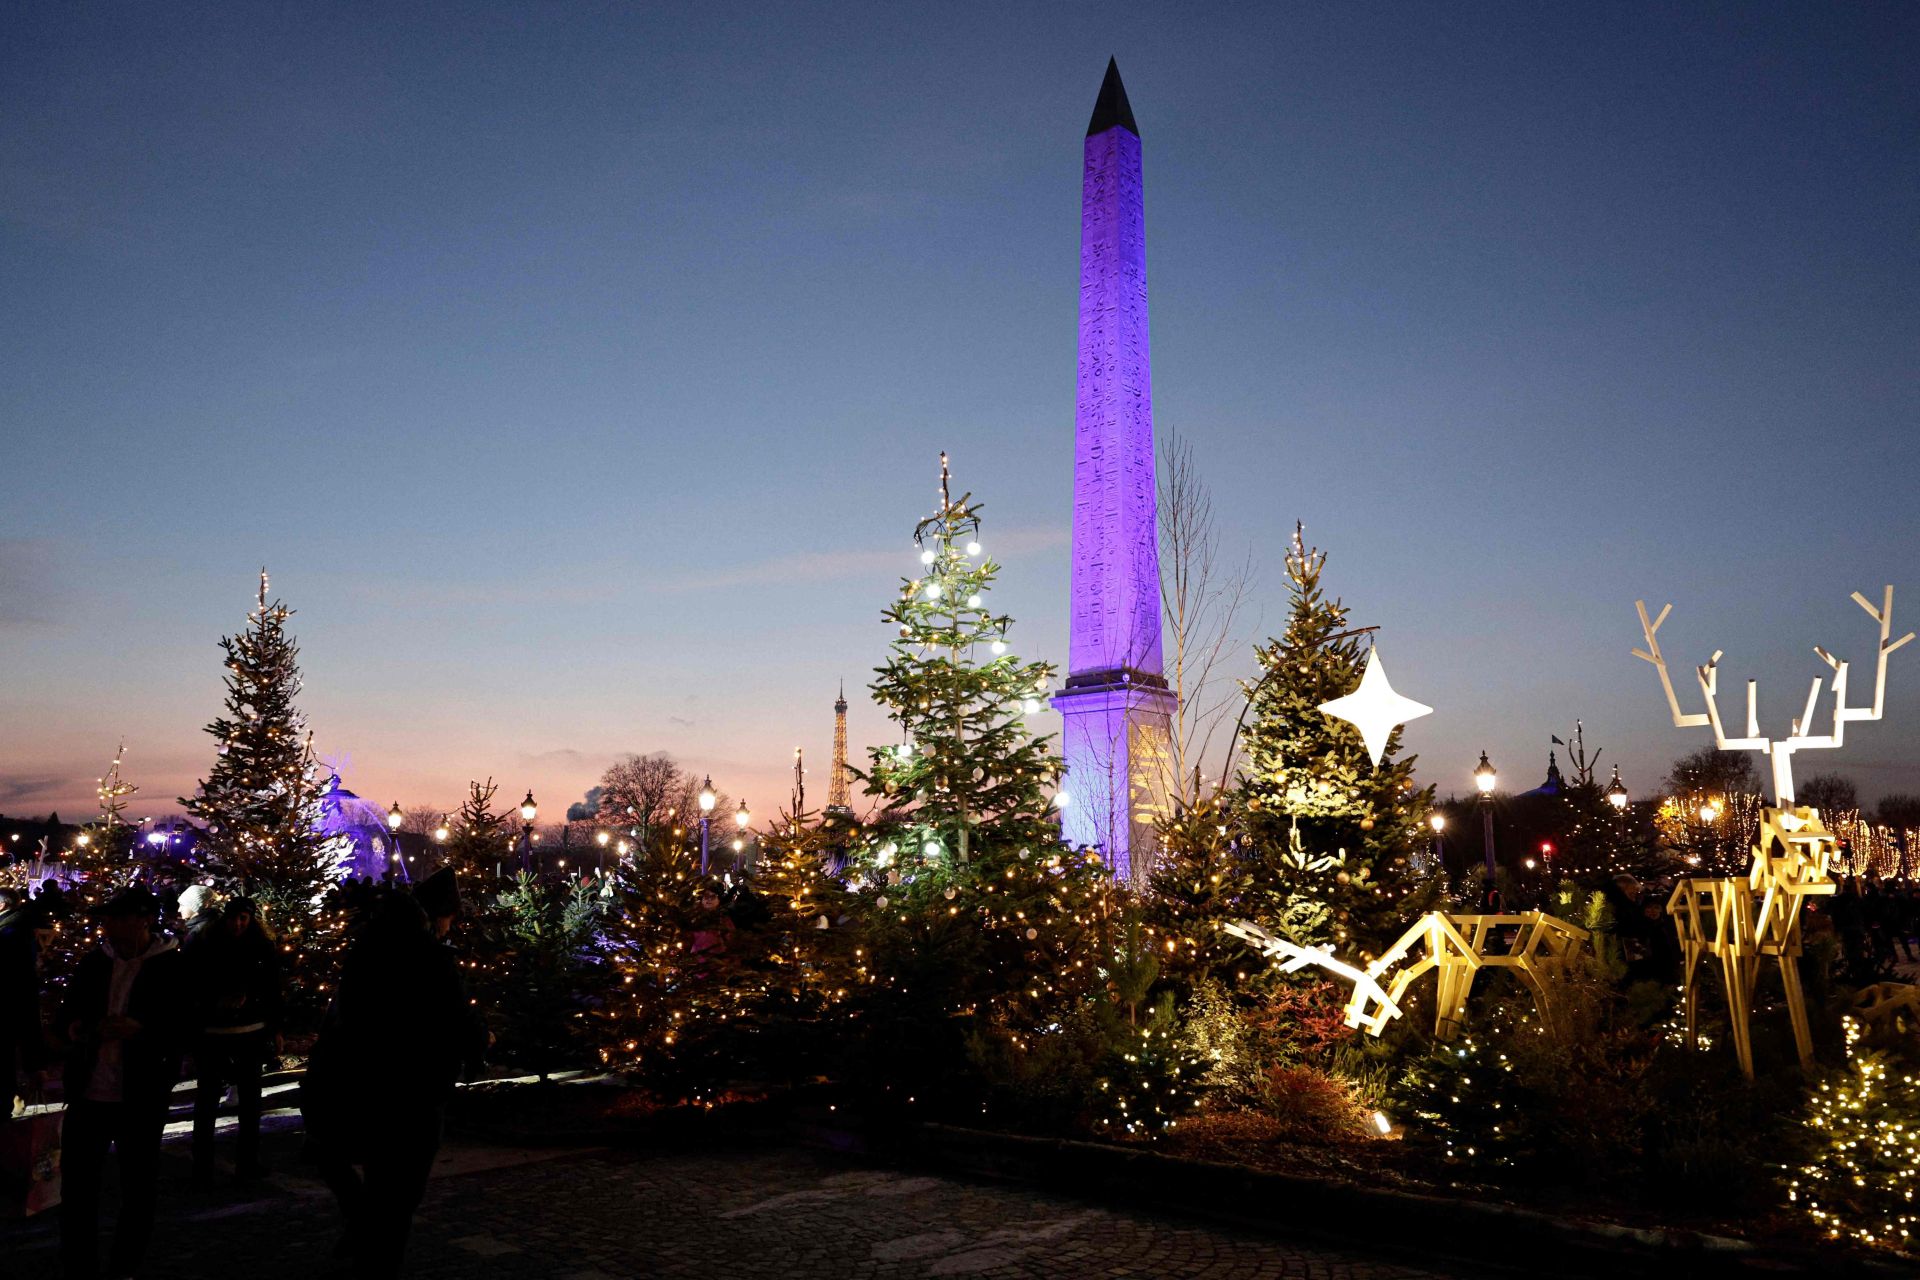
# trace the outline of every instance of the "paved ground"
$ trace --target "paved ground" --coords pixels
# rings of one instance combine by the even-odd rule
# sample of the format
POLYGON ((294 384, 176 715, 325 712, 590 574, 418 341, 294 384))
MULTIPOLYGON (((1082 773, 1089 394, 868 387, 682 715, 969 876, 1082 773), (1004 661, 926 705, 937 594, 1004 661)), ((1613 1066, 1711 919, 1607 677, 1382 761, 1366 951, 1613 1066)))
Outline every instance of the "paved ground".
MULTIPOLYGON (((408 1275, 423 1277, 487 1277, 491 1280, 609 1280, 650 1276, 841 1280, 848 1277, 1283 1277, 1304 1280, 1412 1280, 1449 1274, 1313 1245, 1099 1206, 1019 1188, 971 1184, 864 1167, 802 1152, 530 1152, 456 1144, 448 1145, 417 1221, 408 1275)), ((344 1275, 328 1257, 338 1232, 330 1196, 299 1167, 291 1122, 283 1119, 268 1145, 277 1172, 270 1186, 254 1192, 191 1189, 179 1137, 171 1139, 164 1177, 160 1238, 146 1276, 286 1280, 344 1275)), ((0 1275, 9 1280, 52 1280, 56 1226, 48 1218, 0 1225, 0 1275)))

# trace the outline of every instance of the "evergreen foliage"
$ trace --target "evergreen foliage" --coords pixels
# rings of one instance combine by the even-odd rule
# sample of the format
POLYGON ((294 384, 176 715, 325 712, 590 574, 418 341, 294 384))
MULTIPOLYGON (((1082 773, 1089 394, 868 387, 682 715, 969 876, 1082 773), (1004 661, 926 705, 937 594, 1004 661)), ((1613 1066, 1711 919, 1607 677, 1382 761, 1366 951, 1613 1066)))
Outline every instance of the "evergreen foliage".
POLYGON ((1354 726, 1320 712, 1319 705, 1352 692, 1361 678, 1368 651, 1349 631, 1348 610, 1339 599, 1327 599, 1321 584, 1326 554, 1306 547, 1298 530, 1285 562, 1292 608, 1285 631, 1255 649, 1263 676, 1247 690, 1252 702, 1244 740, 1246 753, 1239 794, 1250 858, 1249 902, 1260 922, 1304 944, 1331 944, 1342 953, 1371 954, 1395 937, 1434 901, 1438 883, 1415 875, 1415 856, 1427 838, 1421 822, 1432 806, 1432 789, 1414 789, 1412 756, 1396 759, 1401 735, 1396 729, 1377 768, 1370 763, 1362 738, 1354 726))
POLYGON ((1830 1236, 1904 1250, 1912 1248, 1920 1214, 1920 1076, 1909 1062, 1889 1053, 1863 1047, 1860 1023, 1850 1017, 1846 1022, 1846 1070, 1817 1084, 1802 1119, 1814 1151, 1810 1160, 1787 1181, 1788 1198, 1830 1236))
POLYGON ((498 786, 490 777, 484 782, 470 782, 468 795, 451 821, 449 835, 441 850, 445 865, 452 866, 469 893, 476 886, 493 886, 509 861, 515 861, 510 813, 495 813, 491 808, 498 786))
POLYGON ((480 941, 476 993, 498 1028, 498 1051, 504 1059, 533 1067, 544 1081, 553 1069, 573 1064, 585 1052, 589 1030, 587 1019, 602 974, 597 953, 597 928, 601 903, 598 893, 584 880, 542 881, 522 872, 508 885, 477 924, 480 941))
POLYGON ((322 786, 306 724, 294 701, 302 688, 297 645, 285 628, 292 611, 278 600, 268 605, 266 574, 262 571, 257 608, 249 613, 247 629, 219 642, 226 657, 225 713, 206 727, 216 743, 216 758, 196 797, 179 801, 189 814, 205 823, 204 848, 243 891, 280 909, 283 920, 300 920, 338 879, 338 855, 325 847, 319 833, 322 786))

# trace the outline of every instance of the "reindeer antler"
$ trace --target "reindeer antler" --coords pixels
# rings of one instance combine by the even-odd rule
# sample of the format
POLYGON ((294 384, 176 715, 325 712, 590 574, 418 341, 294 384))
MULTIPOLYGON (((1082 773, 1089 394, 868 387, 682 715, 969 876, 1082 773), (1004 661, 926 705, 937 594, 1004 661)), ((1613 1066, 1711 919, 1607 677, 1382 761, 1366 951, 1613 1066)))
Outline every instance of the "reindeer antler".
POLYGON ((1880 626, 1874 699, 1871 707, 1847 707, 1848 665, 1817 645, 1814 652, 1833 672, 1833 724, 1831 733, 1814 736, 1809 731, 1824 680, 1814 678, 1801 715, 1792 721, 1788 737, 1773 740, 1759 734, 1757 720, 1757 681, 1748 680, 1746 735, 1740 738, 1727 738, 1717 704, 1717 665, 1723 653, 1717 650, 1705 665, 1695 668, 1707 708, 1704 713, 1682 713, 1656 633, 1672 609, 1670 603, 1651 621, 1643 600, 1635 602, 1648 647, 1633 654, 1657 666, 1675 727, 1711 726, 1719 750, 1753 750, 1771 757, 1776 806, 1792 806, 1794 799, 1790 757, 1799 750, 1837 748, 1843 744, 1846 721, 1878 721, 1883 715, 1887 656, 1914 638, 1914 632, 1890 640, 1893 588, 1887 585, 1879 609, 1858 591, 1851 596, 1880 626))

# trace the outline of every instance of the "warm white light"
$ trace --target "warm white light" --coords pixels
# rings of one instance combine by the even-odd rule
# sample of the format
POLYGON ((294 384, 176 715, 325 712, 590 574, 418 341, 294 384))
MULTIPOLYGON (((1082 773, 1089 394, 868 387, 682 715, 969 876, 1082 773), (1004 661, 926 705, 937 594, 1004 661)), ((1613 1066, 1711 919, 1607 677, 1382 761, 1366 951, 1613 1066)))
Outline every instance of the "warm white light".
POLYGON ((990 648, 991 653, 996 656, 1002 655, 1006 652, 1008 647, 1004 641, 996 639, 991 643, 990 648))
POLYGON ((623 857, 629 852, 630 846, 627 840, 621 839, 616 846, 617 853, 623 857))
POLYGON ((974 593, 969 596, 967 600, 968 607, 973 608, 980 608, 983 602, 983 598, 979 593, 974 593))
POLYGON ((1698 811, 1698 815, 1703 822, 1712 823, 1719 815, 1719 808, 1713 801, 1706 801, 1701 804, 1698 811))
POLYGON ((1069 806, 1071 802, 1071 797, 1069 793, 1063 790, 1056 793, 1054 799, 1055 807, 1063 809, 1069 806))
POLYGON ((937 600, 941 598, 942 592, 942 586, 938 583, 930 583, 925 590, 925 595, 928 600, 937 600))
POLYGON ((1443 831, 1447 822, 1446 816, 1442 813, 1436 812, 1429 816, 1428 822, 1432 830, 1437 834, 1443 831))
POLYGON ((390 831, 398 832, 403 822, 403 817, 400 807, 396 800, 386 815, 386 821, 390 831))
POLYGON ((1483 751, 1478 765, 1473 772, 1475 785, 1482 794, 1491 795, 1497 784, 1497 772, 1488 759, 1487 754, 1483 751))
POLYGON ((942 848, 939 842, 935 840, 929 840, 923 843, 923 854, 928 857, 936 857, 942 852, 942 848))
POLYGON ((610 843, 611 837, 607 831, 603 830, 597 833, 595 838, 597 843, 602 847, 606 846, 610 843))
POLYGON ((1378 1133, 1382 1136, 1389 1136, 1392 1131, 1392 1123, 1382 1111, 1376 1110, 1371 1115, 1371 1122, 1378 1133))
POLYGON ((930 548, 922 551, 920 558, 920 562, 924 565, 931 565, 937 557, 935 551, 930 548))
POLYGON ((1320 705, 1319 710, 1328 715, 1348 721, 1360 731, 1372 764, 1377 768, 1388 741, 1397 726, 1433 712, 1431 707, 1400 695, 1392 689, 1377 648, 1370 652, 1359 686, 1353 693, 1320 705))
POLYGON ((981 545, 976 541, 969 541, 965 547, 965 553, 969 556, 978 556, 981 552, 981 545))
POLYGON ((1021 706, 1023 712, 1030 715, 1038 712, 1038 702, 1032 698, 1022 699, 1021 706))
POLYGON ((530 825, 536 820, 538 809, 530 790, 529 790, 520 807, 520 813, 525 824, 530 825))
POLYGON ((89 834, 82 832, 77 835, 76 840, 77 847, 85 848, 90 844, 91 838, 89 834))
POLYGON ((737 827, 744 831, 750 823, 750 816, 748 808, 743 799, 734 816, 737 827))
POLYGON ((711 785, 710 777, 703 779, 702 788, 698 796, 698 806, 704 812, 711 812, 717 803, 717 799, 711 785))

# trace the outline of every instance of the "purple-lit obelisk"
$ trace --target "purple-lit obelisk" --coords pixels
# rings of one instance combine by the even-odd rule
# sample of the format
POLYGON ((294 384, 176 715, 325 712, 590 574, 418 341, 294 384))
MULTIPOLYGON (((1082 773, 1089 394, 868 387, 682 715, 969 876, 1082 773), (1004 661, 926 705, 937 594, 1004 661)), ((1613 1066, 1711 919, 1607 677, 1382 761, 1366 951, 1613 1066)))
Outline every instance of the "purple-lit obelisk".
POLYGON ((1141 143, 1116 64, 1110 61, 1085 140, 1084 155, 1069 670, 1065 690, 1053 700, 1064 719, 1064 751, 1070 802, 1063 815, 1065 837, 1074 844, 1099 846, 1118 875, 1144 877, 1152 857, 1154 821, 1163 804, 1169 725, 1176 704, 1163 676, 1141 143))

